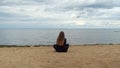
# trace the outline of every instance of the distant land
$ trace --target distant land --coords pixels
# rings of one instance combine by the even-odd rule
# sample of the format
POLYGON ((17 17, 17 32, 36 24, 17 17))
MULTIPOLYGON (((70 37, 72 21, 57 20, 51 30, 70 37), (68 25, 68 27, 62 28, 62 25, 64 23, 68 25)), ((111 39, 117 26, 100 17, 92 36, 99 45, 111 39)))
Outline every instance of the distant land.
POLYGON ((77 28, 73 27, 74 28, 70 27, 11 27, 1 28, 0 26, 0 29, 120 29, 120 28, 91 28, 93 27, 87 28, 79 28, 75 27, 77 28))

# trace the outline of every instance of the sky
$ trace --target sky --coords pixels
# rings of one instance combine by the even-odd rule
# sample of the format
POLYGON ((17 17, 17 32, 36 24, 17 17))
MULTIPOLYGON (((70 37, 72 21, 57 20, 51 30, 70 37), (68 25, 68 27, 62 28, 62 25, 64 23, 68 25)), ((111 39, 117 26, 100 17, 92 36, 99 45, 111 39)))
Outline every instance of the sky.
POLYGON ((120 0, 0 0, 0 28, 120 28, 120 0))

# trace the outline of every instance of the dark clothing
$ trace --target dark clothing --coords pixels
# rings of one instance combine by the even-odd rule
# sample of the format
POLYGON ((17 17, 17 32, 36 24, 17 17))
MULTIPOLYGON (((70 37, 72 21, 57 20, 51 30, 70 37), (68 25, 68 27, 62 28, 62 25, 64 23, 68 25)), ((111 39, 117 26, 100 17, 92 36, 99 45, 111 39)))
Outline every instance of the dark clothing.
POLYGON ((67 52, 69 47, 69 44, 65 44, 64 46, 60 46, 56 44, 53 46, 55 48, 56 52, 67 52))
POLYGON ((66 38, 63 46, 60 46, 56 44, 53 45, 54 49, 55 47, 56 52, 67 52, 69 47, 69 44, 66 44, 66 38))

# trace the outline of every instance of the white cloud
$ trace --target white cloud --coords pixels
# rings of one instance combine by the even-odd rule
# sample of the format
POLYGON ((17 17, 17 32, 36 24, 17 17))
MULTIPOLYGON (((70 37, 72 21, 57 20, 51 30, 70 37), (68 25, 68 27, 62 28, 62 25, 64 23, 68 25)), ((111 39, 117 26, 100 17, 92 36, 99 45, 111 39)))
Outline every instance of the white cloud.
POLYGON ((75 21, 76 25, 85 25, 87 23, 83 20, 78 20, 80 21, 75 21))
MULTIPOLYGON (((115 24, 119 25, 120 13, 120 1, 110 0, 99 0, 101 1, 95 0, 87 0, 89 1, 83 0, 49 0, 1 0, 0 3, 0 15, 3 13, 4 13, 4 17, 2 16, 0 16, 0 20, 1 21, 5 23, 6 22, 11 22, 21 23, 19 22, 26 23, 35 23, 47 25, 66 25, 67 28, 70 25, 75 27, 78 26, 87 26, 92 27, 94 26, 99 27, 103 27, 108 26, 107 27, 111 26, 115 27, 117 25, 115 24), (7 14, 9 14, 13 17, 7 17, 7 14), (106 24, 107 21, 107 25, 106 24)), ((120 26, 118 26, 116 27, 120 27, 120 26)))

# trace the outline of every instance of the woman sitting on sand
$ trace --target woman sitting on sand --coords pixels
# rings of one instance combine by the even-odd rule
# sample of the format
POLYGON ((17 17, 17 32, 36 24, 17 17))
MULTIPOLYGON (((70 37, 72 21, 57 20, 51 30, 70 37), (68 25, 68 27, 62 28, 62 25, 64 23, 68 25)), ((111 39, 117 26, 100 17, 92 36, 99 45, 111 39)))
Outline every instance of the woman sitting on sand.
POLYGON ((65 37, 64 32, 62 30, 59 34, 58 38, 57 39, 56 44, 53 45, 53 46, 57 53, 58 52, 67 52, 69 47, 69 44, 66 44, 67 40, 65 37))

